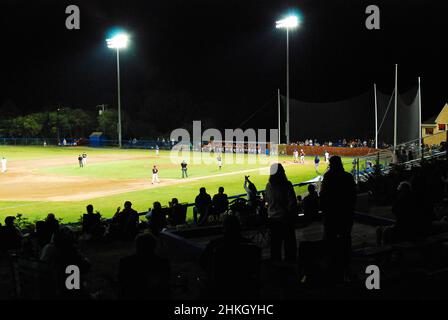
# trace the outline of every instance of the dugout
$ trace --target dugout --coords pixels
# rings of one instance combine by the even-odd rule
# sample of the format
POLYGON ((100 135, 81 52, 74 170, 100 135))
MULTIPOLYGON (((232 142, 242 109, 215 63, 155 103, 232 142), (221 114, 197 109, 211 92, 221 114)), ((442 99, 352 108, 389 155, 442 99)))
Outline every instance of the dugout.
POLYGON ((93 132, 89 137, 89 143, 91 147, 102 147, 104 144, 104 140, 105 142, 104 136, 102 132, 93 132))

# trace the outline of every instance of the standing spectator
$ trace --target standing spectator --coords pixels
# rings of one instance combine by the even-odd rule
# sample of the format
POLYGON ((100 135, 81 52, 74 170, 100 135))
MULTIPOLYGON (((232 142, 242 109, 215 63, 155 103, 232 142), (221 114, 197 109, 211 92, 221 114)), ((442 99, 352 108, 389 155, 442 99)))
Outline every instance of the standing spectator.
POLYGON ((285 250, 285 260, 289 262, 295 262, 297 247, 295 232, 294 221, 297 211, 297 204, 295 192, 291 182, 287 178, 283 166, 278 163, 272 165, 270 169, 270 176, 266 188, 266 200, 268 207, 269 224, 271 232, 271 259, 274 261, 281 261, 282 244, 285 250))
POLYGON ((332 156, 330 159, 329 169, 325 174, 322 183, 320 195, 320 202, 324 217, 324 238, 332 243, 338 242, 341 244, 343 265, 346 273, 348 270, 351 254, 351 231, 353 223, 353 215, 356 199, 356 186, 352 175, 345 171, 340 156, 332 156))
POLYGON ((59 222, 55 217, 54 213, 49 213, 46 218, 43 226, 44 236, 46 240, 45 244, 50 242, 53 235, 59 228, 59 222))
POLYGON ((249 176, 245 176, 244 186, 243 184, 243 186, 247 194, 247 206, 251 209, 256 209, 257 201, 257 189, 255 185, 249 180, 249 176))
POLYGON ((212 204, 211 196, 210 195, 206 193, 206 189, 205 187, 201 187, 199 191, 199 195, 195 197, 195 207, 193 208, 194 222, 196 224, 202 224, 207 222, 209 212, 211 204, 212 204), (199 215, 199 222, 198 219, 198 213, 199 215))
POLYGON ((218 193, 214 195, 212 200, 213 208, 213 213, 219 220, 219 216, 227 211, 229 204, 228 198, 227 194, 224 193, 224 187, 219 187, 218 192, 218 193))

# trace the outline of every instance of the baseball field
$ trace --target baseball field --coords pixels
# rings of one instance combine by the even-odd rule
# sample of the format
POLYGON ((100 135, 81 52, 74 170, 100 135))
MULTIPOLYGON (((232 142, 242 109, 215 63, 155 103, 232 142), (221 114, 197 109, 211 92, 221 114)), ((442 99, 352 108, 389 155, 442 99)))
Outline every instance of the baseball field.
MULTIPOLYGON (((205 186, 212 197, 217 191, 218 187, 223 186, 228 196, 244 193, 243 184, 245 175, 249 175, 259 190, 265 189, 268 178, 269 163, 277 160, 284 165, 288 178, 294 183, 310 180, 325 172, 327 166, 322 158, 317 173, 314 167, 313 157, 306 157, 305 164, 294 163, 292 157, 286 156, 275 157, 239 155, 237 160, 234 155, 223 155, 223 168, 219 170, 214 156, 201 154, 205 157, 200 160, 201 153, 190 153, 191 158, 186 159, 188 164, 188 178, 182 179, 180 163, 183 158, 176 157, 169 151, 161 151, 157 156, 155 150, 111 149, 82 147, 0 146, 0 157, 7 158, 7 172, 0 174, 0 219, 2 223, 6 216, 20 214, 32 221, 44 218, 49 213, 53 213, 64 222, 76 222, 85 211, 86 205, 90 204, 105 217, 111 217, 118 207, 122 207, 126 200, 133 202, 133 208, 140 212, 147 211, 156 200, 165 205, 175 196, 181 202, 193 202, 200 187, 205 186), (160 183, 151 184, 153 164, 158 166, 160 183), (83 168, 78 165, 78 156, 83 153, 87 154, 87 163, 83 168)), ((305 192, 305 188, 297 188, 296 192, 300 194, 305 192)), ((349 170, 350 159, 344 159, 349 170)))

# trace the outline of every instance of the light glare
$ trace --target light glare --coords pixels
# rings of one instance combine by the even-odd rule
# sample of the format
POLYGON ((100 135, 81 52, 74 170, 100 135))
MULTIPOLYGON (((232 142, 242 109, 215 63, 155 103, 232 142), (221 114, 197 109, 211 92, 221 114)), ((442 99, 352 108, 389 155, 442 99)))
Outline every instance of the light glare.
POLYGON ((276 28, 284 28, 289 29, 297 27, 299 24, 299 20, 297 16, 290 16, 288 17, 278 21, 276 21, 276 28))
POLYGON ((108 48, 111 48, 118 49, 127 47, 128 41, 128 36, 125 34, 119 34, 109 39, 106 39, 107 44, 108 48))

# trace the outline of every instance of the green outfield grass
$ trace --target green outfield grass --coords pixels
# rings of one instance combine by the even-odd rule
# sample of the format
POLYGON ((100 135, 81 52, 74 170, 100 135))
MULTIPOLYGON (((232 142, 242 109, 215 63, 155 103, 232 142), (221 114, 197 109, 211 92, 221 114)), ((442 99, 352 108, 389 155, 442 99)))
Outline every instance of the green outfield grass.
MULTIPOLYGON (((212 196, 221 185, 229 196, 244 193, 243 184, 245 174, 249 175, 259 190, 265 189, 268 178, 257 170, 247 173, 242 173, 238 171, 255 169, 268 166, 264 164, 228 164, 224 162, 223 168, 220 172, 215 163, 210 165, 189 163, 188 171, 190 182, 173 185, 161 184, 156 188, 119 194, 82 201, 45 202, 41 201, 0 201, 0 220, 3 221, 5 216, 21 213, 31 221, 43 218, 50 212, 54 213, 65 222, 72 222, 77 221, 85 210, 85 206, 90 203, 105 217, 111 217, 118 206, 123 207, 124 201, 129 200, 133 203, 133 207, 140 212, 147 211, 154 201, 160 201, 164 206, 174 197, 178 198, 180 202, 193 202, 199 188, 205 186, 212 196), (229 173, 224 176, 215 176, 223 173, 229 173), (198 180, 192 180, 199 177, 205 177, 198 180)), ((168 151, 161 151, 159 157, 155 158, 154 151, 140 150, 97 149, 82 147, 24 147, 0 146, 0 157, 5 156, 10 167, 15 160, 49 159, 74 156, 74 165, 55 166, 47 168, 36 168, 33 173, 75 176, 85 176, 95 178, 122 179, 138 179, 145 178, 150 179, 152 165, 157 164, 160 168, 160 179, 179 179, 181 175, 180 166, 171 163, 168 151), (76 155, 86 152, 89 160, 102 155, 121 154, 132 155, 136 159, 87 164, 86 168, 78 168, 76 161, 76 155)), ((317 175, 312 164, 306 165, 292 165, 285 168, 289 179, 294 183, 302 182, 313 178, 317 175)), ((319 172, 323 173, 327 167, 322 158, 319 172)), ((296 188, 296 193, 301 194, 305 192, 305 188, 296 188)), ((279 161, 291 160, 291 157, 280 157, 279 161)), ((349 170, 351 159, 344 159, 349 170)), ((66 194, 71 194, 69 189, 66 194)))

